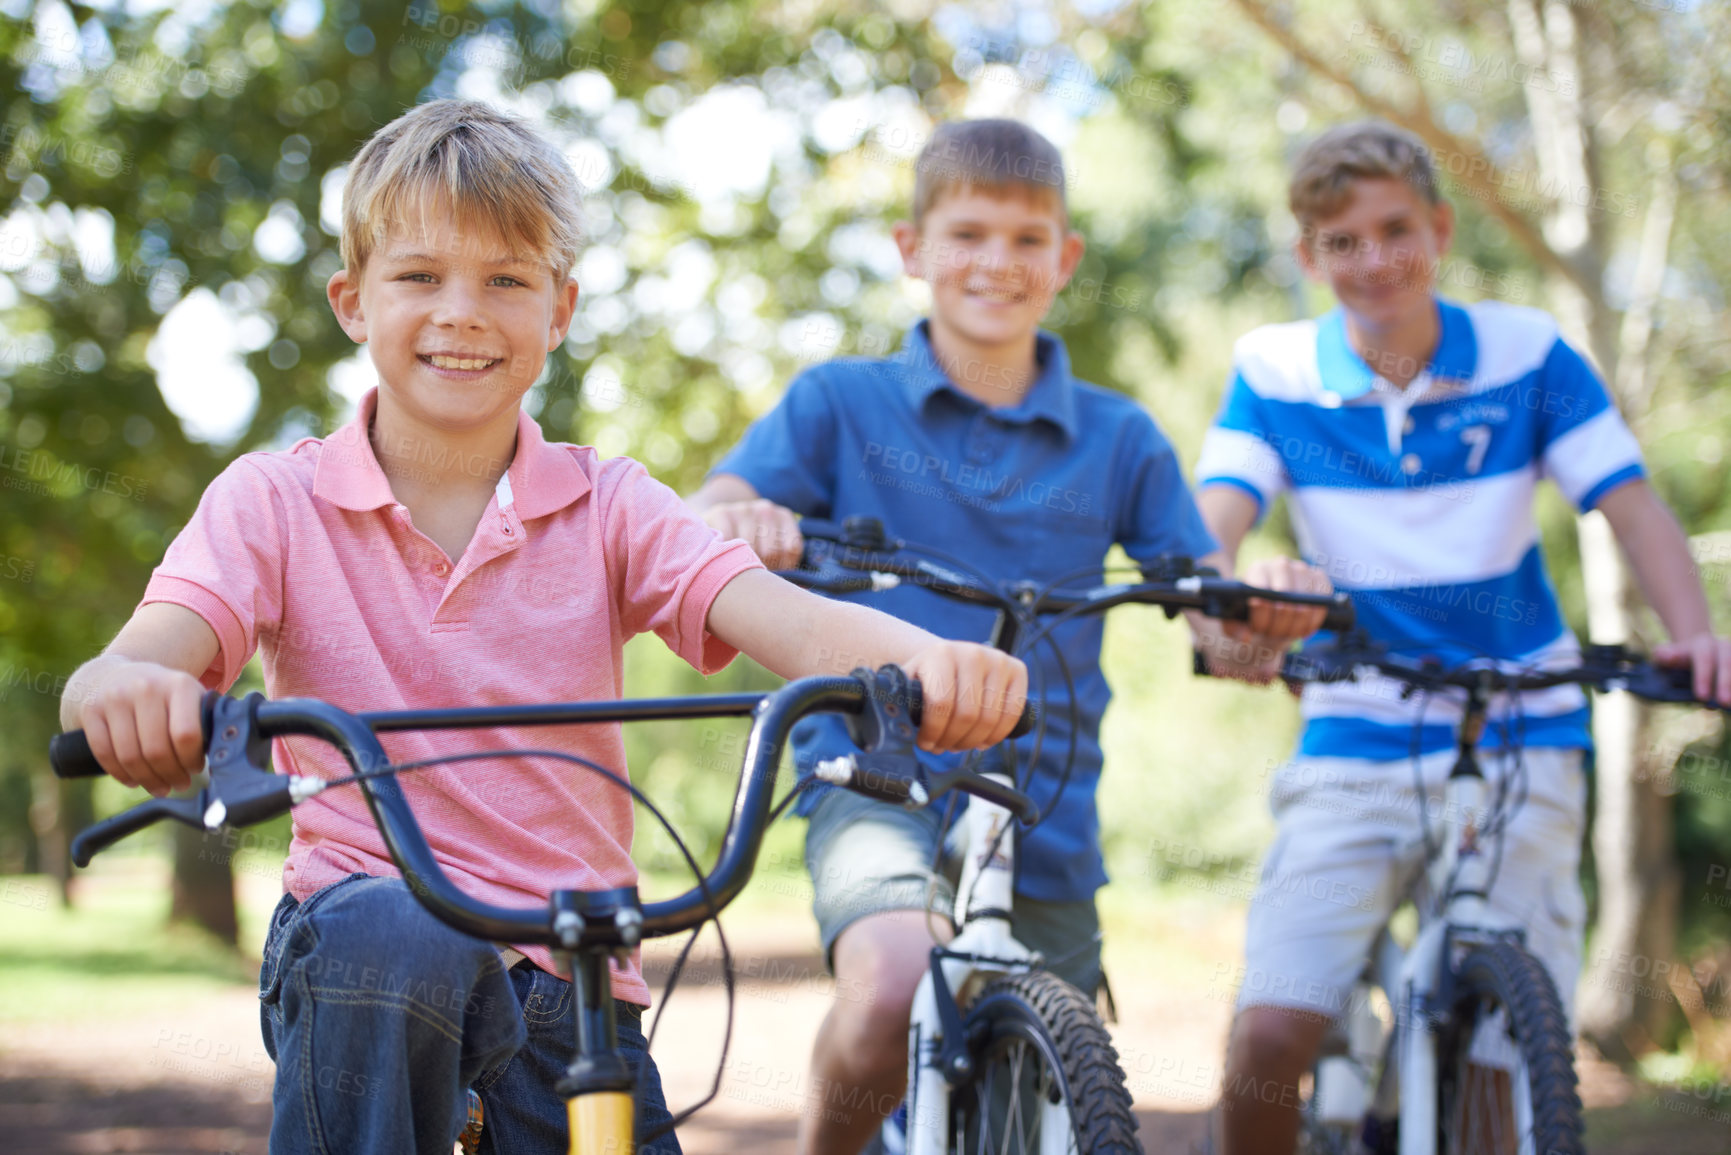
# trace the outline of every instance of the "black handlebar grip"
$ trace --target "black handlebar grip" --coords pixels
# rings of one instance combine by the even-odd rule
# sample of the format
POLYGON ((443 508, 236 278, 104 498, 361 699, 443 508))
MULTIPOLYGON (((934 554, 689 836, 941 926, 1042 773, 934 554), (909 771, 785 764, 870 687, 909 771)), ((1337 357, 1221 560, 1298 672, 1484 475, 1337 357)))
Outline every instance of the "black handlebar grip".
POLYGON ((1355 607, 1349 595, 1338 591, 1334 596, 1334 604, 1330 606, 1325 616, 1322 629, 1345 633, 1356 627, 1356 616, 1355 607))
POLYGON ((808 517, 799 519, 798 528, 803 538, 835 542, 840 542, 843 538, 844 531, 842 526, 836 522, 808 517))
MULTIPOLYGON (((91 751, 85 731, 81 729, 64 732, 51 738, 49 749, 50 766, 57 777, 64 779, 99 777, 106 773, 91 751)), ((209 743, 214 705, 219 695, 216 691, 205 690, 201 698, 201 721, 206 747, 209 743)))
MULTIPOLYGON (((1021 738, 1032 732, 1038 724, 1041 714, 1040 706, 1030 699, 1024 701, 1024 705, 1017 722, 1007 737, 1011 738, 1021 738)), ((917 726, 922 719, 923 691, 919 682, 915 680, 909 682, 909 702, 912 719, 917 726)))
POLYGON ((63 779, 72 779, 103 776, 106 772, 92 753, 84 730, 72 730, 53 737, 49 747, 50 764, 55 775, 63 779))

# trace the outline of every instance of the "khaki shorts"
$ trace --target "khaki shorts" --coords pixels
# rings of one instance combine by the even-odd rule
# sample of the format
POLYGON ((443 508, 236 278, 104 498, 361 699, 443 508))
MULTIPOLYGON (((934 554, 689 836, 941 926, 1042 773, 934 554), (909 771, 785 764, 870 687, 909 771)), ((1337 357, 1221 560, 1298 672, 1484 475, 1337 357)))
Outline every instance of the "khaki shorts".
MULTIPOLYGON (((950 920, 960 862, 954 854, 938 854, 943 806, 913 810, 863 797, 841 789, 831 789, 817 805, 809 819, 805 856, 814 889, 814 913, 818 921, 826 965, 832 965, 831 953, 835 940, 848 925, 866 915, 901 910, 932 910, 934 919, 950 920)), ((1045 956, 1045 967, 1092 998, 1100 983, 1101 933, 1094 901, 1048 902, 1017 895, 1014 899, 1011 928, 1018 941, 1045 956)))
MULTIPOLYGON (((1306 1009, 1337 1016, 1345 1007, 1376 938, 1415 878, 1419 895, 1426 893, 1421 861, 1401 860, 1401 851, 1421 831, 1412 760, 1382 762, 1334 758, 1298 758, 1278 770, 1270 800, 1278 823, 1276 838, 1264 862, 1248 918, 1244 968, 1237 978, 1237 1006, 1263 1005, 1306 1009)), ((1539 748, 1523 751, 1528 796, 1509 821, 1500 865, 1490 885, 1490 910, 1524 929, 1527 947, 1551 973, 1572 1023, 1575 988, 1581 964, 1585 903, 1578 877, 1587 801, 1582 750, 1539 748)), ((1455 754, 1447 750, 1421 760, 1431 837, 1439 838, 1444 816, 1444 784, 1455 754)), ((1480 764, 1492 793, 1512 768, 1507 758, 1486 752, 1480 764)))

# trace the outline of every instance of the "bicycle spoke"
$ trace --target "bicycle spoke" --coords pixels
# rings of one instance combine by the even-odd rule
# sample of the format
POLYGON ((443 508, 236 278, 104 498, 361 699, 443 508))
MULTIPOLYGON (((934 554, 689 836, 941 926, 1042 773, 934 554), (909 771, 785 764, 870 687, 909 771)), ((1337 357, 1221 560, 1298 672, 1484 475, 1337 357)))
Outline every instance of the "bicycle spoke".
POLYGON ((1022 1065, 1025 1054, 1025 1045, 1019 1042, 1014 1045, 1009 1081, 1010 1098, 1006 1113, 1005 1143, 999 1155, 1008 1155, 1011 1149, 1009 1143, 1013 1133, 1023 1144, 1016 1150, 1027 1152, 1026 1136, 1022 1134, 1023 1129, 1020 1110, 1021 1094, 1022 1065))
MULTIPOLYGON (((1505 1029, 1503 1039, 1510 1047, 1511 1067, 1489 1064, 1472 1060, 1471 1049, 1460 1057, 1457 1073, 1452 1149, 1459 1155, 1527 1155, 1532 1151, 1533 1128, 1529 1081, 1525 1060, 1511 1032, 1505 1029)), ((1481 1026, 1497 1013, 1494 1005, 1483 1003, 1475 1022, 1481 1026)))

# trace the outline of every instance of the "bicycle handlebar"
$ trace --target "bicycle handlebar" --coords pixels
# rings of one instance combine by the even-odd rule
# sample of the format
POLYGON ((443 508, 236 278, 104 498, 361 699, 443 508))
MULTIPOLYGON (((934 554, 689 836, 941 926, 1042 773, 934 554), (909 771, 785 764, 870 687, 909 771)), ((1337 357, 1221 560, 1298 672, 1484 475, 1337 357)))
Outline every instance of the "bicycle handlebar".
MULTIPOLYGON (((877 797, 923 804, 953 788, 987 797, 1028 819, 1037 809, 1027 796, 964 770, 931 775, 910 754, 919 716, 918 685, 888 666, 883 672, 798 679, 771 693, 661 700, 659 715, 631 702, 395 714, 352 714, 314 698, 267 701, 255 693, 242 700, 207 693, 204 708, 210 783, 193 799, 152 799, 82 831, 73 841, 72 858, 79 867, 121 838, 166 818, 206 830, 261 821, 315 795, 328 785, 321 779, 274 774, 264 769, 271 737, 309 736, 336 746, 354 773, 392 859, 416 897, 442 921, 470 935, 494 941, 577 949, 581 945, 630 946, 641 938, 675 934, 699 925, 731 902, 747 883, 770 818, 775 780, 789 732, 800 717, 819 712, 842 712, 870 746, 859 765, 860 780, 841 783, 877 797), (457 888, 440 867, 395 778, 374 730, 407 728, 414 722, 443 727, 613 721, 654 716, 725 716, 752 714, 739 788, 716 865, 699 886, 671 899, 642 905, 640 918, 619 923, 573 919, 582 893, 555 890, 543 908, 507 908, 473 899, 457 888)), ((82 731, 72 731, 51 742, 50 762, 61 777, 87 775, 94 762, 82 731)), ((1025 708, 1018 729, 1025 734, 1035 721, 1032 707, 1025 708)))
POLYGON ((1339 682, 1358 679, 1368 672, 1378 673, 1421 690, 1452 688, 1487 693, 1538 690, 1571 684, 1600 690, 1623 690, 1650 701, 1701 706, 1725 711, 1731 709, 1719 703, 1695 697, 1690 668, 1656 666, 1643 656, 1620 645, 1590 645, 1583 648, 1577 665, 1552 669, 1508 670, 1472 663, 1449 666, 1434 658, 1416 658, 1391 653, 1387 646, 1361 636, 1349 636, 1334 643, 1287 655, 1280 676, 1290 684, 1339 682))
POLYGON ((1141 565, 1144 582, 1103 585, 1084 591, 1040 590, 1030 585, 998 590, 929 560, 896 557, 909 543, 887 536, 878 518, 851 517, 842 524, 804 517, 798 525, 804 539, 842 546, 841 552, 805 550, 800 570, 780 572, 783 577, 820 592, 835 594, 891 589, 903 579, 955 600, 1001 608, 1024 605, 1037 614, 1058 614, 1077 611, 1098 612, 1129 602, 1162 606, 1170 617, 1187 608, 1221 620, 1246 620, 1253 599, 1325 609, 1322 629, 1344 632, 1353 629, 1356 617, 1349 595, 1339 592, 1324 595, 1268 590, 1223 577, 1183 557, 1168 557, 1141 565), (814 573, 817 565, 826 558, 861 576, 814 573))

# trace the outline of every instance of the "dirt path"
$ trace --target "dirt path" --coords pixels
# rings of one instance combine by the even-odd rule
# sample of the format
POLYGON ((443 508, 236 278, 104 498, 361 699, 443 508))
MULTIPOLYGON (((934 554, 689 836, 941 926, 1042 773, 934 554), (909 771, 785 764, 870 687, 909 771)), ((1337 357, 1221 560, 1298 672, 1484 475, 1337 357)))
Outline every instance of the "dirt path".
MULTIPOLYGON (((0 1035, 0 1150, 35 1155, 84 1155, 95 1152, 263 1155, 270 1111, 271 1064, 258 1039, 256 1001, 248 989, 224 988, 195 1006, 160 1007, 132 1018, 54 1026, 6 1027, 0 1035)), ((717 1099, 680 1131, 689 1155, 791 1151, 806 1084, 805 1064, 819 1026, 836 996, 811 947, 811 928, 805 915, 756 916, 730 930, 739 982, 733 1039, 717 1099)), ((1129 981, 1135 967, 1109 953, 1121 1022, 1112 1029, 1134 1094, 1145 1149, 1187 1154, 1198 1149, 1218 1086, 1220 1050, 1231 1006, 1211 970, 1193 968, 1160 987, 1129 981)), ((1668 1155, 1704 1155, 1731 1150, 1731 1110, 1637 1089, 1604 1065, 1586 1064, 1582 1081, 1597 1152, 1618 1155, 1661 1151, 1668 1155)), ((671 999, 654 1050, 675 1108, 701 1098, 715 1077, 726 1005, 713 950, 704 950, 671 999)), ((668 949, 651 956, 648 970, 657 987, 665 980, 668 949)))

